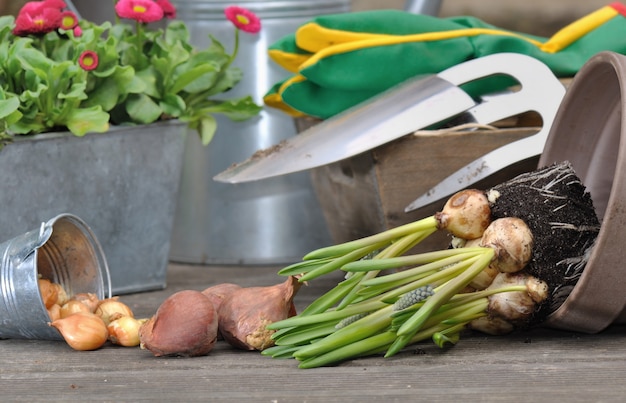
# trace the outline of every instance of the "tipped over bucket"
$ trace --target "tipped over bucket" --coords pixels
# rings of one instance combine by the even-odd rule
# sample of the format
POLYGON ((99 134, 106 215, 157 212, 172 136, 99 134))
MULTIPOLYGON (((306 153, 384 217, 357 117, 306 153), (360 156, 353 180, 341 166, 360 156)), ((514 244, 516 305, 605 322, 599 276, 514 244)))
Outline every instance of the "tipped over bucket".
POLYGON ((60 333, 48 325, 50 320, 39 289, 38 278, 44 278, 62 286, 69 297, 79 293, 93 293, 100 299, 111 296, 111 288, 106 260, 101 247, 91 229, 79 218, 70 214, 61 214, 44 223, 38 228, 0 244, 0 252, 2 256, 0 263, 0 338, 11 338, 57 340, 62 340, 60 333))

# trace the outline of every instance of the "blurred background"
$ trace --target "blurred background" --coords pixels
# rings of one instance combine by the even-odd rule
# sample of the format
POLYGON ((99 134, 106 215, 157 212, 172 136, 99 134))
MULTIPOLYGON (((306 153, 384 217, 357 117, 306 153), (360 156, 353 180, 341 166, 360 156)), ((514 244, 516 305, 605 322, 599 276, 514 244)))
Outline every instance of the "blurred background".
MULTIPOLYGON (((610 0, 553 0, 548 2, 543 0, 508 1, 496 0, 450 0, 442 2, 440 16, 472 15, 482 19, 489 23, 505 28, 538 35, 549 36, 555 32, 561 27, 605 5, 610 4, 610 0)), ((373 9, 391 8, 403 9, 405 0, 352 0, 352 7, 354 11, 373 9)), ((25 2, 21 0, 0 0, 0 14, 15 14, 25 2)), ((238 2, 234 0, 233 5, 238 2)))
MULTIPOLYGON (((542 0, 507 1, 497 0, 443 0, 439 16, 444 17, 463 15, 473 15, 487 22, 504 28, 537 35, 549 36, 565 25, 599 8, 609 4, 609 0, 553 0, 549 2, 542 0)), ((402 9, 406 2, 402 0, 352 0, 353 11, 362 10, 388 8, 402 9)))

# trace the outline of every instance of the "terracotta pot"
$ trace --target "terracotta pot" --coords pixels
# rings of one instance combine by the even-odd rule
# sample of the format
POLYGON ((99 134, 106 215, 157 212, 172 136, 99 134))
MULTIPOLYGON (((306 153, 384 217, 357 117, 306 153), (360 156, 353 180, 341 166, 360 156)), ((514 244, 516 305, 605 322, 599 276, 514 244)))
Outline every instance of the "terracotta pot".
POLYGON ((626 226, 626 56, 610 52, 602 52, 590 59, 577 74, 567 92, 556 116, 543 153, 539 162, 539 167, 568 160, 589 191, 602 224, 600 232, 584 272, 574 289, 562 306, 550 316, 546 324, 551 327, 595 334, 613 323, 626 323, 626 273, 624 239, 626 226))

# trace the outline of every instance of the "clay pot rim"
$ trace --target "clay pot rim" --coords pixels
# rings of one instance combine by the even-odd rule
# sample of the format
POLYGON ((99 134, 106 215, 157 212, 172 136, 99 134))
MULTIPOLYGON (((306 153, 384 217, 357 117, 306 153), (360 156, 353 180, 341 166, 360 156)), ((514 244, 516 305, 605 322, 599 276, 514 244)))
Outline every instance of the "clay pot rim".
POLYGON ((545 324, 551 327, 588 333, 596 333, 626 317, 623 312, 626 305, 623 253, 624 242, 620 239, 626 232, 626 56, 611 52, 601 52, 594 56, 583 66, 570 85, 556 115, 539 163, 540 168, 555 162, 570 161, 577 174, 587 187, 598 210, 598 215, 602 223, 599 234, 584 271, 570 295, 558 309, 550 315, 545 324), (609 197, 599 191, 604 180, 606 191, 610 185, 609 197))

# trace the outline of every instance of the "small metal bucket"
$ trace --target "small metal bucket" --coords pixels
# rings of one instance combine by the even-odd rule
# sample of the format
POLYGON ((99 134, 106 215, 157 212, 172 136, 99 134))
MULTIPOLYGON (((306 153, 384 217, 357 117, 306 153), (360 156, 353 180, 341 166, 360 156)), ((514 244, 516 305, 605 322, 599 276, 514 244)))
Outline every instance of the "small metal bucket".
POLYGON ((40 339, 45 340, 62 340, 60 333, 48 325, 50 319, 39 290, 38 281, 39 276, 61 285, 70 296, 79 293, 94 293, 101 299, 112 296, 108 267, 101 247, 91 230, 80 218, 70 214, 61 214, 42 224, 40 228, 26 233, 0 244, 0 252, 2 256, 0 263, 0 338, 40 339))

